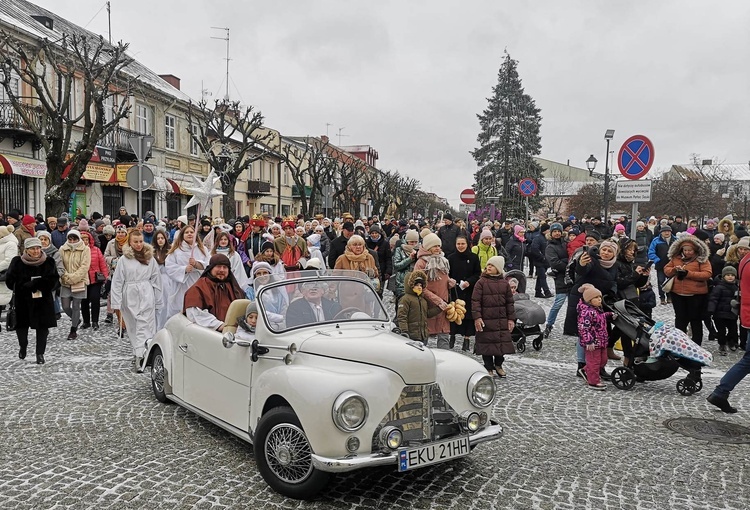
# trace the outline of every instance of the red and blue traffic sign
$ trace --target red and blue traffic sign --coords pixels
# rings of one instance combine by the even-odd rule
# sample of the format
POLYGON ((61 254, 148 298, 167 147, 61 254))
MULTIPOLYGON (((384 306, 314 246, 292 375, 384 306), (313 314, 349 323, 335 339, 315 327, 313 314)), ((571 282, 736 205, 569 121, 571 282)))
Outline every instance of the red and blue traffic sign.
POLYGON ((537 190, 537 184, 535 180, 531 178, 524 178, 519 182, 518 187, 519 191, 522 196, 531 196, 536 194, 537 190))
POLYGON ((646 175, 650 169, 654 161, 654 148, 652 142, 646 137, 642 135, 634 135, 626 140, 623 144, 618 155, 618 166, 621 173, 626 179, 636 180, 646 175))

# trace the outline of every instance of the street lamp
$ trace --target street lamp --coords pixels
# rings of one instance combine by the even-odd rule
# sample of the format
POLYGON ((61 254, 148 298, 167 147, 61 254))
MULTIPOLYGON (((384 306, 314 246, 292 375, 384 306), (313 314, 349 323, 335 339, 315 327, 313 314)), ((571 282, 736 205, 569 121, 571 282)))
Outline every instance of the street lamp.
POLYGON ((598 161, 594 156, 592 153, 589 158, 586 161, 586 163, 589 173, 590 176, 593 176, 593 172, 595 168, 598 161))
POLYGON ((612 129, 607 129, 604 136, 607 146, 605 156, 605 162, 604 201, 604 220, 605 225, 608 225, 609 192, 609 147, 615 131, 612 129))

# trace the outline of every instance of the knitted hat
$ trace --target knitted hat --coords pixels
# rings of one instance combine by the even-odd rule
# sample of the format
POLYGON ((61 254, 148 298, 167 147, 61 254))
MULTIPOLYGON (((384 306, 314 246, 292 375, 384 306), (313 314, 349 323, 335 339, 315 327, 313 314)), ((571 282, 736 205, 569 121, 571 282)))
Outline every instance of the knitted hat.
POLYGON ((637 221, 636 223, 636 227, 645 227, 645 223, 642 221, 637 221))
POLYGON ((484 228, 480 234, 480 240, 482 240, 488 238, 492 239, 494 237, 490 229, 484 228))
MULTIPOLYGON (((36 237, 41 239, 42 237, 46 237, 51 240, 51 235, 48 231, 44 230, 40 231, 37 231, 36 233, 36 237)), ((0 227, 0 229, 4 228, 5 227, 0 227)))
POLYGON ((445 213, 443 217, 444 220, 447 220, 452 221, 453 219, 453 218, 452 214, 448 213, 445 213))
POLYGON ((550 227, 550 232, 558 230, 556 231, 558 231, 562 232, 564 229, 562 224, 555 222, 557 223, 552 223, 550 227))
POLYGON ((718 240, 721 243, 723 243, 725 239, 725 237, 723 233, 716 233, 718 234, 714 235, 714 240, 718 240))
POLYGON ((260 253, 264 252, 269 249, 274 250, 275 250, 274 245, 273 243, 269 241, 265 241, 261 246, 260 253))
POLYGON ((413 229, 408 229, 410 230, 407 230, 405 235, 405 239, 407 242, 412 241, 416 241, 418 242, 420 238, 418 233, 417 230, 413 229))
POLYGON ((662 226, 659 231, 660 233, 668 231, 668 232, 672 233, 672 229, 668 224, 667 226, 666 224, 662 226))
POLYGON ((272 269, 271 265, 266 262, 256 262, 252 264, 251 273, 253 277, 254 277, 257 271, 261 270, 262 269, 268 272, 269 274, 272 273, 272 269))
POLYGON ((24 242, 24 250, 34 247, 41 247, 42 245, 40 239, 39 239, 35 237, 29 237, 31 238, 27 238, 24 242))
POLYGON ((583 284, 578 290, 582 295, 585 302, 590 303, 593 298, 597 297, 602 297, 602 293, 591 284, 583 284))
POLYGON ((7 236, 14 231, 12 226, 0 226, 0 238, 2 238, 7 236))
POLYGON ((245 317, 246 317, 252 313, 258 314, 256 313, 258 313, 256 301, 250 301, 250 302, 247 306, 245 312, 245 317))
POLYGON ((78 224, 78 230, 81 231, 89 231, 89 225, 87 220, 85 219, 81 219, 78 224))
POLYGON ((101 226, 105 225, 105 222, 101 219, 99 219, 94 222, 95 229, 101 226))
POLYGON ((27 214, 28 215, 24 215, 21 221, 22 225, 32 225, 36 223, 36 219, 32 216, 27 214))
POLYGON ((614 229, 615 232, 625 232, 625 226, 621 224, 617 224, 614 229))
POLYGON ((77 238, 81 239, 81 236, 80 231, 79 231, 75 229, 72 229, 68 231, 67 235, 68 237, 73 236, 77 237, 77 238))
POLYGON ((547 232, 550 228, 549 224, 545 223, 539 227, 540 232, 543 233, 547 232))
POLYGON ((432 232, 427 228, 426 227, 421 229, 419 234, 422 239, 423 239, 432 232))
POLYGON ((441 246, 442 242, 437 235, 433 233, 430 233, 423 237, 422 245, 425 250, 429 250, 436 246, 441 246))
POLYGON ((105 226, 103 229, 103 234, 107 235, 111 235, 114 236, 115 234, 115 228, 110 225, 105 225, 105 226))
POLYGON ((598 231, 592 229, 587 231, 586 231, 585 235, 586 237, 590 237, 596 239, 597 241, 601 240, 601 236, 598 231))
POLYGON ((745 236, 740 239, 736 245, 737 247, 750 248, 750 236, 745 236))
POLYGON ((619 245, 615 242, 608 239, 603 241, 602 241, 599 246, 600 249, 604 247, 608 247, 612 249, 614 251, 615 255, 616 256, 619 251, 619 245))
POLYGON ((736 277, 737 275, 737 270, 732 266, 725 266, 722 270, 722 278, 728 274, 730 274, 736 277))
POLYGON ((218 253, 210 257, 208 270, 218 265, 222 265, 231 268, 231 263, 228 257, 223 254, 218 253))
POLYGON ((497 255, 499 256, 494 256, 489 258, 486 265, 492 265, 497 269, 498 273, 502 275, 504 272, 505 261, 504 257, 497 255))

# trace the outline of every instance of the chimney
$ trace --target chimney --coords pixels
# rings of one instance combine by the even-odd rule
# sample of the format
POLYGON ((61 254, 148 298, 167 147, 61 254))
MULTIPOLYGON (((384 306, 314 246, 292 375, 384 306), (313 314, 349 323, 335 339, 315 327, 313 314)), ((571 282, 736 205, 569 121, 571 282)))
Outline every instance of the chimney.
POLYGON ((329 139, 327 135, 320 135, 320 137, 323 143, 328 143, 329 141, 329 139))
POLYGON ((180 90, 180 79, 177 77, 171 74, 164 74, 158 76, 178 90, 180 90))

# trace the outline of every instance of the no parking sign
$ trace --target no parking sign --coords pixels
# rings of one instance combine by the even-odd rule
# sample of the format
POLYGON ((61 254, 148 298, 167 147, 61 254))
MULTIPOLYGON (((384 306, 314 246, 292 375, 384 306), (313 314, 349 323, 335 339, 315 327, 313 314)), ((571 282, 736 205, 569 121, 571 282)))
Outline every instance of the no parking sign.
POLYGON ((634 135, 626 140, 623 144, 618 155, 618 166, 621 173, 626 179, 636 180, 646 175, 650 169, 654 161, 654 149, 653 145, 649 139, 642 135, 634 135))

